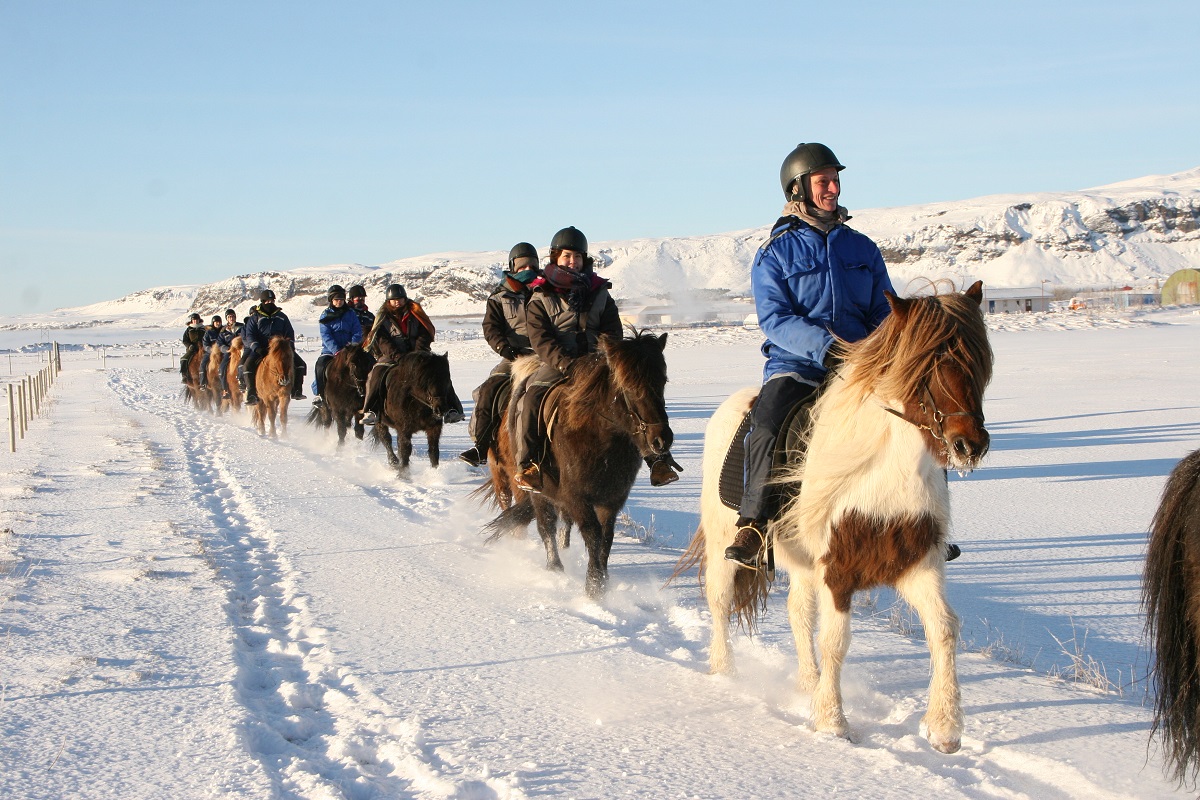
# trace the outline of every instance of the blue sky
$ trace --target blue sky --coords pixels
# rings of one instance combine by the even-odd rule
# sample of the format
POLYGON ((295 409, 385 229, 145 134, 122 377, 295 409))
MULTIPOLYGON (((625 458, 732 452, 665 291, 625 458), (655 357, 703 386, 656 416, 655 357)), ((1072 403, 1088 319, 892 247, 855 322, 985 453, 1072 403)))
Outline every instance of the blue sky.
POLYGON ((1011 192, 1065 191, 1200 166, 1200 3, 1122 3, 834 3, 595 2, 589 3, 221 2, 0 0, 0 316, 103 301, 149 287, 206 282, 242 273, 338 263, 375 264, 441 250, 505 250, 520 239, 544 246, 557 228, 575 224, 593 241, 716 233, 769 224, 781 210, 778 165, 797 141, 824 141, 846 165, 842 200, 852 211, 1011 192))

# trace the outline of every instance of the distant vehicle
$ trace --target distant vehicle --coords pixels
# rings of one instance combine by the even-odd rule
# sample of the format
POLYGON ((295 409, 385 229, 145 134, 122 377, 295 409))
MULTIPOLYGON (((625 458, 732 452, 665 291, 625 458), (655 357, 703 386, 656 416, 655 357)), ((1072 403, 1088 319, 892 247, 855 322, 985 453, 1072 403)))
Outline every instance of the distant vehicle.
POLYGON ((1074 297, 1069 301, 1068 308, 1073 311, 1086 310, 1089 306, 1088 302, 1086 299, 1078 297, 1074 297))

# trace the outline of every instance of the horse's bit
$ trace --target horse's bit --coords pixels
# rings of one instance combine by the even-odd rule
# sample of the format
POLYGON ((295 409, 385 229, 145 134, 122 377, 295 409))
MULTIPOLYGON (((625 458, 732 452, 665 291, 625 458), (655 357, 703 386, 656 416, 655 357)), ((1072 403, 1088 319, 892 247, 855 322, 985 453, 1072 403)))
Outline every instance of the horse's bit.
POLYGON ((929 431, 936 440, 949 447, 949 443, 945 439, 943 422, 948 417, 961 416, 974 417, 981 425, 985 422, 983 413, 970 411, 944 412, 938 408, 926 381, 922 385, 924 394, 926 399, 918 400, 918 405, 922 413, 930 417, 931 424, 924 424, 910 419, 900 412, 888 406, 883 406, 884 410, 892 414, 922 430, 929 431))

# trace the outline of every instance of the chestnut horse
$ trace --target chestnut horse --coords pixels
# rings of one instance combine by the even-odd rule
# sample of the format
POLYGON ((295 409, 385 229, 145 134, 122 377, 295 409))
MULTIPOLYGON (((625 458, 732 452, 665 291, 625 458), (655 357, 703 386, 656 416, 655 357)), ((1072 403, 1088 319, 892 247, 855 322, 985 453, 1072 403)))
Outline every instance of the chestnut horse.
POLYGON ((257 366, 257 390, 259 401, 253 408, 253 420, 261 436, 266 434, 266 422, 270 420, 270 438, 277 438, 276 421, 277 417, 283 434, 287 433, 287 415, 291 397, 294 363, 294 348, 292 342, 282 336, 275 336, 270 339, 267 353, 257 366))
POLYGON ((349 428, 353 426, 356 438, 362 440, 365 430, 359 415, 364 399, 364 387, 367 376, 375 359, 356 342, 344 347, 336 353, 326 369, 324 389, 325 404, 318 406, 314 405, 307 419, 308 423, 327 429, 336 424, 339 448, 343 445, 349 428))
POLYGON ((208 396, 206 403, 209 409, 216 415, 220 415, 222 411, 222 391, 220 377, 220 362, 222 355, 219 344, 215 343, 210 346, 209 356, 206 373, 207 388, 205 391, 208 396))
POLYGON ((232 340, 230 347, 229 360, 226 373, 226 385, 229 390, 229 398, 223 400, 232 411, 240 411, 242 403, 242 395, 240 385, 238 381, 238 369, 244 348, 244 344, 240 335, 232 340))
MULTIPOLYGON (((948 754, 959 750, 963 718, 955 662, 959 621, 944 596, 944 554, 950 507, 945 470, 971 471, 990 446, 982 412, 983 391, 991 378, 993 359, 981 310, 982 284, 978 281, 965 292, 902 300, 888 293, 892 312, 874 333, 856 343, 843 343, 845 362, 814 405, 804 462, 786 466, 777 480, 787 502, 769 527, 777 560, 791 575, 787 608, 799 659, 798 688, 812 692, 812 714, 815 730, 848 736, 839 681, 850 638, 850 608, 853 592, 882 585, 893 586, 918 613, 924 625, 932 666, 929 707, 921 726, 935 749, 948 754), (820 669, 812 647, 818 612, 820 616, 820 669)), ((760 573, 723 558, 735 535, 737 512, 724 506, 719 497, 719 476, 728 446, 758 392, 746 388, 720 405, 706 429, 699 528, 676 574, 699 561, 713 626, 709 665, 713 674, 734 672, 728 629, 734 613, 751 629, 765 606, 767 583, 760 573)))
MULTIPOLYGON (((673 441, 664 400, 667 372, 664 352, 667 336, 641 332, 624 339, 601 337, 597 352, 577 358, 569 379, 547 394, 547 405, 554 404, 554 416, 547 445, 549 457, 543 464, 543 491, 532 494, 520 490, 512 481, 519 470, 514 460, 511 444, 516 404, 510 403, 506 428, 499 437, 498 456, 491 465, 493 490, 498 498, 511 497, 513 503, 485 527, 493 540, 510 532, 523 531, 534 518, 546 551, 547 569, 562 570, 555 534, 560 516, 577 526, 588 551, 586 591, 594 600, 603 596, 607 585, 609 556, 614 537, 615 520, 625 502, 645 456, 666 454, 673 441)), ((538 367, 537 357, 523 357, 513 367, 513 398, 518 396, 520 386, 538 367)))
POLYGON ((1153 521, 1143 577, 1143 608, 1147 616, 1146 629, 1156 657, 1149 672, 1154 688, 1154 717, 1151 735, 1161 736, 1167 770, 1179 784, 1194 787, 1200 767, 1200 662, 1200 449, 1182 460, 1171 472, 1153 521))

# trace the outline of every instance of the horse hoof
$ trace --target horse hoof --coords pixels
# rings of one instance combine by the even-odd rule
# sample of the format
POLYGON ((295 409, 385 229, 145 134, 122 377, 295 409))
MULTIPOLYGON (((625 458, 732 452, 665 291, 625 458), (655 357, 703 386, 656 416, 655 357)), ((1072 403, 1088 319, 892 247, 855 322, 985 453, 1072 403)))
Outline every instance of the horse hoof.
POLYGON ((920 732, 930 743, 931 747, 935 750, 944 754, 952 754, 958 752, 961 747, 961 740, 959 736, 944 736, 938 735, 932 732, 923 720, 920 726, 920 732))

